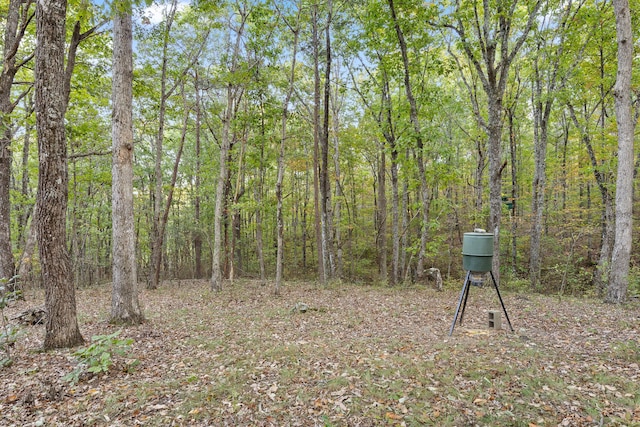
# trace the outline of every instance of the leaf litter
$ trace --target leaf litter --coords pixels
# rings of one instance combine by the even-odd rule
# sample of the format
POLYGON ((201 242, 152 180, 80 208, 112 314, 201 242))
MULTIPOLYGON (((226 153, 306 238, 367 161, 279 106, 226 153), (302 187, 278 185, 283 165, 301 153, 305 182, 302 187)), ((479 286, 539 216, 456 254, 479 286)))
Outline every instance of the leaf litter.
MULTIPOLYGON (((41 352, 44 326, 27 326, 12 350, 13 365, 0 370, 0 425, 13 426, 181 426, 237 425, 258 426, 362 426, 395 425, 561 426, 640 425, 640 312, 638 302, 616 307, 588 299, 572 299, 502 292, 515 332, 487 328, 487 311, 501 308, 492 289, 472 289, 461 325, 457 324, 451 337, 449 331, 458 299, 457 290, 438 292, 424 287, 394 288, 348 285, 321 287, 311 283, 289 282, 283 288, 281 297, 273 297, 271 288, 254 281, 235 281, 218 293, 210 292, 207 281, 169 281, 156 291, 142 290, 140 299, 145 308, 146 324, 123 329, 121 337, 134 339, 130 352, 105 374, 88 377, 73 385, 61 379, 76 367, 72 349, 41 352)), ((111 334, 119 328, 107 323, 110 298, 110 286, 78 290, 79 324, 87 342, 91 336, 111 334)), ((38 303, 43 296, 37 292, 7 309, 9 318, 38 303)))

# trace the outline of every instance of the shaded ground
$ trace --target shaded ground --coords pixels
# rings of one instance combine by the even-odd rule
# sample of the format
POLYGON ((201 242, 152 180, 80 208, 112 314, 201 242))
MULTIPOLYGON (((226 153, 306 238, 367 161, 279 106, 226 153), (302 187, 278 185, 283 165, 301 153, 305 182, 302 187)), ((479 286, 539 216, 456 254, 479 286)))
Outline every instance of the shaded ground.
MULTIPOLYGON (((148 322, 141 326, 122 330, 122 336, 134 339, 130 354, 106 374, 84 379, 73 386, 61 379, 77 365, 70 351, 42 353, 43 326, 26 327, 12 351, 13 366, 0 370, 0 425, 15 426, 147 425, 314 426, 440 425, 445 426, 557 426, 640 425, 640 307, 637 302, 619 308, 590 300, 518 295, 502 292, 515 332, 497 331, 486 329, 487 311, 500 308, 494 289, 472 287, 462 326, 457 326, 452 337, 448 336, 460 289, 438 292, 425 288, 395 289, 342 285, 323 289, 307 283, 288 283, 281 298, 272 297, 272 288, 253 282, 229 283, 221 293, 210 292, 206 281, 165 282, 160 290, 143 292, 141 296, 148 322), (133 359, 141 362, 130 374, 120 368, 133 359), (293 309, 299 302, 311 307, 304 313, 293 309)), ((109 286, 78 291, 81 330, 86 338, 112 333, 118 329, 106 323, 110 301, 109 286)), ((40 303, 41 296, 28 292, 26 302, 14 303, 7 311, 8 317, 40 303)))

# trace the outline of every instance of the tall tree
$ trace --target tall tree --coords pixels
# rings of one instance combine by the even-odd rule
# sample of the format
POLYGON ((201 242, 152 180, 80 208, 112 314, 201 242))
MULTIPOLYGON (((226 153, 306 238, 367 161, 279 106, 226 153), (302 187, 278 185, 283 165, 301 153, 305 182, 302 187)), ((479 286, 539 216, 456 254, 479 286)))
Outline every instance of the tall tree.
POLYGON ((276 236, 277 241, 276 264, 276 276, 274 294, 279 295, 283 278, 284 264, 284 224, 283 201, 283 185, 285 169, 285 152, 287 137, 287 123, 289 115, 289 105, 295 88, 294 84, 297 59, 299 35, 300 31, 299 24, 301 11, 299 7, 295 18, 295 22, 290 22, 285 16, 283 19, 286 25, 293 34, 293 48, 292 53, 291 66, 288 78, 285 98, 282 105, 282 114, 278 158, 276 188, 275 190, 277 203, 276 218, 276 236))
POLYGON ((328 0, 327 7, 327 20, 325 26, 325 60, 323 100, 322 106, 323 110, 323 118, 320 126, 321 132, 319 140, 320 144, 319 182, 320 196, 321 236, 323 275, 322 279, 325 284, 335 276, 335 261, 333 243, 333 223, 330 181, 328 157, 329 157, 330 111, 331 77, 332 60, 331 39, 331 30, 333 11, 333 5, 332 0, 328 0))
POLYGON ((45 306, 48 313, 45 332, 44 349, 76 346, 84 341, 77 322, 75 291, 71 274, 70 258, 66 245, 66 212, 68 196, 68 180, 64 118, 66 108, 64 55, 66 14, 67 4, 66 0, 41 0, 36 6, 37 37, 35 55, 35 106, 39 153, 39 176, 37 198, 37 231, 43 282, 45 289, 45 306))
POLYGON ((420 196, 422 220, 420 230, 420 244, 418 254, 417 267, 417 277, 421 278, 425 269, 424 265, 426 254, 426 249, 428 236, 429 210, 430 198, 428 189, 424 164, 424 145, 417 101, 414 95, 414 90, 411 81, 411 71, 409 61, 408 50, 403 31, 398 18, 396 7, 393 0, 388 0, 388 4, 390 9, 394 27, 399 43, 404 73, 404 84, 405 92, 410 108, 410 121, 412 125, 416 146, 416 160, 418 168, 420 187, 420 196))
POLYGON ((616 83, 614 87, 615 108, 618 133, 618 168, 616 186, 616 208, 615 241, 611 263, 611 271, 607 292, 606 301, 612 303, 621 303, 625 301, 628 284, 628 276, 632 243, 633 174, 634 170, 633 160, 634 156, 634 132, 637 119, 632 112, 631 91, 631 85, 634 41, 631 22, 631 12, 628 0, 613 0, 616 19, 616 26, 618 50, 618 66, 616 83))
POLYGON ((193 240, 195 264, 195 278, 199 279, 203 277, 202 264, 202 245, 201 214, 201 187, 202 177, 201 168, 202 164, 201 155, 201 135, 202 115, 201 86, 197 67, 193 75, 193 80, 195 95, 195 154, 196 160, 194 175, 194 179, 195 193, 193 202, 194 206, 194 217, 196 229, 193 233, 193 240))
POLYGON ((130 2, 116 2, 117 7, 113 30, 113 66, 112 89, 112 257, 113 261, 111 323, 137 324, 143 322, 144 318, 139 302, 136 267, 134 211, 133 194, 133 161, 134 153, 132 99, 133 77, 132 20, 130 2))
POLYGON ((517 0, 455 0, 455 23, 445 24, 457 34, 464 53, 472 68, 480 80, 485 93, 488 110, 486 124, 486 130, 488 141, 489 169, 489 191, 490 215, 487 227, 494 236, 493 264, 492 268, 495 278, 499 281, 500 257, 500 228, 502 212, 502 173, 506 165, 502 160, 501 150, 504 112, 503 103, 510 68, 528 36, 537 18, 543 0, 535 0, 523 5, 517 0), (522 6, 526 9, 526 18, 523 24, 519 22, 522 6))
POLYGON ((320 155, 321 133, 320 113, 321 103, 320 53, 319 20, 319 5, 315 2, 311 7, 312 42, 313 74, 313 110, 312 114, 313 130, 313 175, 314 197, 314 217, 316 246, 317 250, 318 274, 320 279, 324 284, 326 282, 327 274, 325 270, 325 257, 322 236, 323 229, 321 220, 322 216, 321 211, 320 188, 320 155))
POLYGON ((163 23, 161 68, 160 73, 160 97, 158 109, 158 127, 154 145, 155 153, 154 179, 155 183, 153 197, 154 204, 152 230, 150 245, 151 251, 148 289, 156 289, 159 285, 162 260, 162 255, 164 236, 160 230, 164 227, 161 223, 163 216, 163 175, 162 166, 165 125, 165 118, 168 98, 172 95, 177 86, 177 82, 173 87, 167 88, 168 56, 170 34, 177 10, 177 0, 172 0, 169 6, 163 23))
MULTIPOLYGON (((172 29, 178 13, 178 4, 177 0, 172 0, 167 10, 162 29, 162 50, 160 72, 160 90, 158 104, 158 116, 157 120, 158 126, 155 137, 154 154, 154 161, 153 217, 152 230, 150 238, 151 255, 150 259, 148 288, 154 289, 159 286, 162 267, 165 233, 171 203, 166 203, 163 191, 163 166, 162 161, 165 156, 164 143, 167 121, 167 113, 169 100, 183 83, 192 68, 198 60, 209 36, 209 29, 196 33, 193 42, 193 46, 185 50, 185 63, 173 67, 169 62, 172 51, 170 43, 173 38, 172 29), (174 71, 174 78, 171 82, 171 71, 174 71)), ((173 164, 179 163, 179 158, 173 164)), ((170 188, 171 193, 174 188, 170 188)))
MULTIPOLYGON (((558 10, 558 15, 548 14, 541 20, 541 31, 536 33, 535 42, 532 51, 532 99, 534 122, 534 175, 532 187, 532 216, 530 254, 530 282, 532 289, 538 289, 540 284, 541 257, 540 253, 547 173, 547 161, 546 157, 551 114, 557 95, 558 89, 562 88, 568 75, 561 67, 562 63, 568 61, 564 56, 567 36, 572 22, 576 22, 575 16, 584 2, 574 3, 569 0, 565 7, 558 10)), ((578 59, 574 59, 573 65, 569 65, 569 69, 573 67, 578 59)))
POLYGON ((12 131, 11 114, 22 97, 31 89, 30 87, 14 101, 11 98, 12 88, 16 74, 20 68, 32 59, 33 55, 28 55, 24 58, 19 58, 19 48, 26 30, 34 15, 32 8, 33 1, 9 0, 6 21, 4 27, 4 39, 0 75, 0 278, 11 279, 15 271, 15 267, 11 242, 11 227, 10 214, 11 210, 10 195, 11 169, 11 152, 9 148, 12 140, 12 131))
POLYGON ((214 216, 214 230, 212 254, 212 267, 211 288, 215 291, 221 291, 223 278, 222 269, 222 254, 223 250, 222 243, 223 214, 226 206, 226 188, 229 177, 229 153, 231 149, 232 137, 232 122, 236 114, 245 89, 243 84, 239 83, 234 78, 236 73, 240 72, 239 63, 243 37, 249 12, 246 6, 238 4, 236 11, 238 15, 237 27, 231 29, 235 34, 235 41, 231 47, 230 58, 227 68, 228 75, 225 85, 226 104, 222 113, 222 124, 219 160, 219 175, 217 180, 214 216))

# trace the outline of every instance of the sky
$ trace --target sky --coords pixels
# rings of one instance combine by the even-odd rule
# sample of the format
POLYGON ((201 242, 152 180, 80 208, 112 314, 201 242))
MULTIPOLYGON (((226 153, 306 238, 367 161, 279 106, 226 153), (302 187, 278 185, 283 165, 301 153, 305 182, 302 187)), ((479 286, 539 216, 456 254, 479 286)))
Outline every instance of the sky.
MULTIPOLYGON (((161 22, 163 18, 163 13, 170 5, 166 3, 162 4, 155 2, 150 6, 146 7, 144 10, 144 15, 149 19, 149 23, 153 24, 157 24, 161 22)), ((182 10, 189 6, 189 1, 182 0, 178 2, 178 11, 182 10)))

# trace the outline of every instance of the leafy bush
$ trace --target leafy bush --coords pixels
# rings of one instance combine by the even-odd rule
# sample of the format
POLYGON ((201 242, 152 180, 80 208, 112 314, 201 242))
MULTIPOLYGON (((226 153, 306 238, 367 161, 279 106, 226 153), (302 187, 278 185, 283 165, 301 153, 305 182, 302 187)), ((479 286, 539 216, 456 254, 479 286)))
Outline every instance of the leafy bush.
MULTIPOLYGON (((114 364, 113 355, 124 357, 128 352, 133 341, 132 339, 118 339, 121 329, 112 334, 108 335, 93 336, 90 345, 78 350, 73 353, 79 364, 73 371, 66 375, 63 379, 73 384, 77 383, 84 374, 94 375, 108 372, 111 366, 114 364)), ((137 362, 126 366, 129 368, 134 366, 137 362)))

